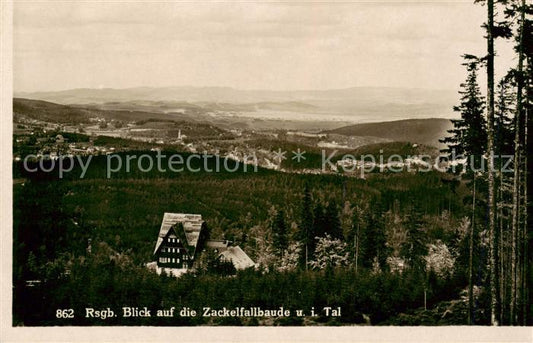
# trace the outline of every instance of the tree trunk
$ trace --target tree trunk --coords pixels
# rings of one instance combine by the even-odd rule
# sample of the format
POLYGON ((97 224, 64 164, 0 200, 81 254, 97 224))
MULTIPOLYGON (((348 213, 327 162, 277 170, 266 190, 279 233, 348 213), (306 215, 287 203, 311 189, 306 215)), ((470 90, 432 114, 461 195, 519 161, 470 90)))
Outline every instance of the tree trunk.
POLYGON ((358 220, 356 234, 354 238, 356 240, 354 241, 355 247, 355 271, 357 275, 358 269, 358 264, 359 246, 359 232, 360 224, 358 220))
POLYGON ((498 213, 499 218, 498 225, 498 239, 499 245, 498 249, 499 263, 499 304, 500 302, 499 317, 500 322, 503 326, 505 307, 505 284, 504 280, 505 276, 504 259, 504 236, 503 205, 504 201, 503 196, 503 183, 502 160, 501 156, 502 154, 501 147, 499 150, 499 179, 498 213))
POLYGON ((427 311, 427 290, 425 285, 424 288, 424 311, 427 311))
MULTIPOLYGON (((504 234, 503 230, 504 224, 504 183, 502 155, 503 134, 501 133, 498 141, 498 155, 499 183, 497 199, 497 205, 498 213, 497 211, 498 223, 498 246, 499 266, 498 264, 499 272, 499 318, 500 324, 502 324, 503 326, 505 306, 505 285, 504 281, 505 279, 504 256, 504 234)), ((499 113, 500 119, 500 132, 502 131, 504 113, 502 108, 502 113, 499 113)), ((502 87, 500 96, 504 98, 504 91, 502 87)))
POLYGON ((520 32, 518 52, 517 83, 517 100, 515 116, 514 159, 513 199, 512 210, 512 222, 511 235, 512 239, 511 246, 511 286, 510 313, 510 325, 516 324, 517 287, 517 265, 518 261, 517 256, 518 252, 517 245, 518 245, 517 238, 519 229, 520 217, 520 193, 519 189, 520 185, 521 151, 521 128, 522 106, 523 76, 523 35, 525 15, 525 0, 522 0, 521 4, 520 25, 520 32))
MULTIPOLYGON (((515 116, 514 162, 513 191, 512 216, 511 231, 511 292, 510 307, 509 311, 510 315, 510 323, 512 326, 515 322, 516 290, 516 274, 517 252, 517 236, 519 221, 519 208, 520 196, 519 192, 520 162, 520 124, 519 126, 520 118, 519 105, 517 105, 517 110, 515 116)), ((521 98, 519 95, 517 98, 521 98)))
POLYGON ((308 269, 308 245, 306 242, 305 247, 305 268, 307 272, 308 269))
POLYGON ((495 237, 495 203, 494 190, 495 192, 494 167, 494 39, 493 35, 494 19, 494 0, 488 0, 487 5, 488 11, 487 34, 487 120, 488 134, 487 141, 488 163, 488 189, 489 221, 489 256, 490 292, 491 301, 490 306, 490 319, 491 325, 498 325, 498 321, 496 317, 497 309, 497 288, 496 284, 497 276, 496 260, 495 237))
MULTIPOLYGON (((521 309, 522 325, 527 325, 528 289, 527 279, 528 271, 528 219, 528 208, 529 204, 528 199, 528 157, 526 152, 524 155, 524 164, 523 183, 524 195, 523 202, 524 212, 522 237, 522 257, 521 290, 521 309)), ((528 148, 528 111, 526 107, 524 119, 524 147, 528 148)))
POLYGON ((473 189, 472 216, 472 219, 470 227, 469 240, 469 270, 468 268, 469 276, 469 290, 468 295, 469 293, 468 314, 468 324, 471 325, 473 324, 473 279, 473 253, 474 229, 475 223, 476 185, 476 176, 474 172, 473 189))

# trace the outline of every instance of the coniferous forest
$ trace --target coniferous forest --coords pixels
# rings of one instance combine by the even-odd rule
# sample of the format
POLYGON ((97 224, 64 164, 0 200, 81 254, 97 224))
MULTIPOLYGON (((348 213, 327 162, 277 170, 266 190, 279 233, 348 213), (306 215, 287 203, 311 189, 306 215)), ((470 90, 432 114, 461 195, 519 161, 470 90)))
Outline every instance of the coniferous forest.
MULTIPOLYGON (((80 160, 66 176, 59 178, 52 162, 30 164, 40 171, 30 173, 20 160, 13 163, 13 222, 13 326, 92 325, 148 325, 152 326, 239 325, 533 325, 533 307, 531 299, 533 246, 531 206, 533 147, 527 133, 532 129, 533 75, 533 6, 525 1, 479 0, 487 11, 486 30, 487 55, 476 56, 464 51, 465 81, 459 85, 453 127, 440 142, 447 147, 440 152, 451 158, 460 155, 468 162, 455 168, 425 172, 376 172, 360 178, 338 172, 318 174, 260 168, 248 173, 242 163, 233 162, 238 172, 195 172, 165 173, 135 169, 106 177, 106 155, 93 156, 83 178, 80 160), (145 265, 150 262, 164 212, 202 214, 210 238, 234 241, 258 266, 238 271, 206 253, 200 257, 197 267, 178 278, 150 271, 145 265), (154 316, 158 309, 192 309, 201 314, 206 306, 216 309, 241 307, 248 308, 302 310, 307 316, 250 317, 154 316), (500 79, 495 78, 495 66, 499 62, 494 42, 505 40, 514 44, 516 65, 500 79), (120 313, 123 307, 146 308, 155 313, 150 317, 86 316, 87 307, 120 313), (343 311, 335 317, 322 310, 327 307, 343 311), (63 313, 64 309, 72 310, 73 316, 63 313)), ((124 139, 124 149, 116 154, 157 154, 143 145, 131 145, 124 139)), ((67 137, 83 141, 90 138, 82 132, 67 137)), ((396 142, 396 146, 412 148, 411 142, 396 142)), ((206 163, 214 165, 215 157, 210 155, 206 163)))

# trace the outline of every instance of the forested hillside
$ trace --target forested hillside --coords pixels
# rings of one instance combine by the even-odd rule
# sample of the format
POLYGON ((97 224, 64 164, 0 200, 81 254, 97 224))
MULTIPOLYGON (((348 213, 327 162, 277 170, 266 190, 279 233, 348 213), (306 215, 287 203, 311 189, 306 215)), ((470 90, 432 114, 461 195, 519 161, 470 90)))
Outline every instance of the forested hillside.
POLYGON ((440 145, 436 137, 442 137, 446 135, 446 131, 451 128, 450 120, 446 119, 430 118, 432 119, 412 119, 375 123, 370 123, 358 124, 339 128, 327 131, 329 133, 333 133, 351 136, 370 136, 384 138, 394 141, 402 141, 428 145, 438 147, 440 145))
MULTIPOLYGON (((384 323, 407 319, 395 319, 398 315, 425 306, 430 308, 442 300, 459 299, 465 284, 465 266, 464 237, 469 224, 462 198, 463 186, 446 182, 446 176, 437 172, 415 174, 407 173, 376 175, 366 180, 330 175, 297 175, 267 171, 231 173, 187 173, 171 174, 131 172, 109 180, 104 177, 105 155, 93 161, 85 179, 79 180, 75 171, 70 178, 59 180, 49 174, 19 174, 17 167, 14 174, 27 178, 22 184, 15 185, 15 304, 15 324, 35 325, 138 324, 200 324, 209 319, 194 319, 178 323, 169 320, 143 319, 101 321, 78 317, 71 321, 56 319, 50 309, 69 306, 80 312, 87 305, 119 308, 128 304, 158 308, 163 304, 175 306, 251 306, 301 308, 308 309, 322 305, 341 306, 344 312, 342 318, 295 319, 270 322, 271 325, 295 325, 319 323, 384 323), (163 212, 201 213, 206 221, 212 238, 230 239, 240 245, 261 267, 258 271, 239 272, 235 279, 219 276, 213 271, 200 269, 193 275, 176 280, 158 277, 147 270, 144 264, 150 261, 163 212), (45 293, 48 306, 29 311, 28 306, 45 293), (41 286, 33 288, 24 287, 24 280, 45 280, 41 286), (217 293, 213 288, 227 290, 217 293)), ((460 323, 464 318, 464 307, 451 319, 413 317, 408 321, 412 324, 460 323)), ((232 324, 254 325, 260 322, 239 319, 232 324)), ((480 311, 479 322, 487 320, 480 311)))

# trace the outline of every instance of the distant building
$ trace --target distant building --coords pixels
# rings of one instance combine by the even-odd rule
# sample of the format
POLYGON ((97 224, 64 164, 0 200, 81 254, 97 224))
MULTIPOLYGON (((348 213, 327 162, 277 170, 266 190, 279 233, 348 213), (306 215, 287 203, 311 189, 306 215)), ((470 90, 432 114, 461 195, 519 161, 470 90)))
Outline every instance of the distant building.
POLYGON ((231 241, 225 240, 208 240, 205 244, 205 248, 212 249, 217 253, 219 258, 223 261, 227 262, 231 262, 237 270, 241 270, 252 267, 256 267, 254 261, 238 246, 233 246, 231 241))
POLYGON ((65 143, 65 141, 64 137, 60 134, 58 134, 55 138, 55 142, 59 144, 65 143))
POLYGON ((194 262, 205 248, 214 250, 219 258, 224 261, 233 263, 236 269, 245 269, 256 265, 241 248, 237 246, 233 246, 230 241, 207 240, 207 227, 200 214, 169 213, 165 213, 162 221, 153 255, 155 261, 148 264, 149 268, 155 269, 158 274, 163 272, 178 277, 189 269, 194 268, 194 262))

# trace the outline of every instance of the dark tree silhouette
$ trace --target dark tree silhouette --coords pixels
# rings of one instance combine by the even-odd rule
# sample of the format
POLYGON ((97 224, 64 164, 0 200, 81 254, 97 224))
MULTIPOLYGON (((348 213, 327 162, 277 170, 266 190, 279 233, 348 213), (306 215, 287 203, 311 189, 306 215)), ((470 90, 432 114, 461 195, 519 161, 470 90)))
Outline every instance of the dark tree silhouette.
POLYGON ((282 257, 284 253, 288 246, 287 228, 284 216, 284 210, 279 210, 276 215, 276 217, 273 223, 273 246, 278 256, 282 257))
POLYGON ((478 165, 485 151, 487 142, 486 131, 486 121, 484 117, 484 100, 479 87, 477 79, 477 73, 481 62, 480 59, 472 55, 463 55, 465 61, 463 64, 466 68, 468 74, 464 83, 461 83, 461 89, 459 93, 461 96, 460 104, 452 109, 461 115, 460 119, 451 120, 454 127, 447 132, 451 135, 439 141, 447 145, 447 148, 442 151, 448 154, 463 155, 467 158, 473 158, 478 165))

